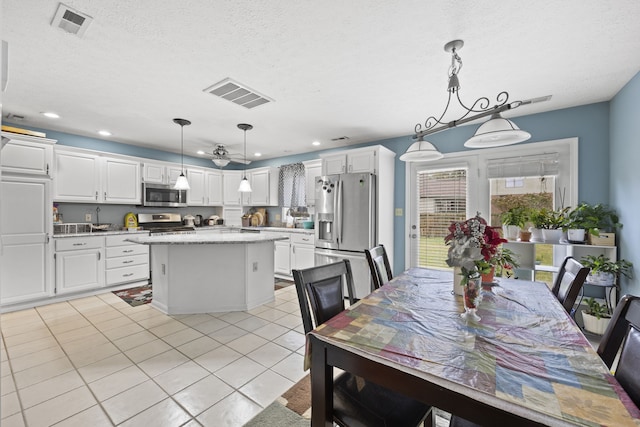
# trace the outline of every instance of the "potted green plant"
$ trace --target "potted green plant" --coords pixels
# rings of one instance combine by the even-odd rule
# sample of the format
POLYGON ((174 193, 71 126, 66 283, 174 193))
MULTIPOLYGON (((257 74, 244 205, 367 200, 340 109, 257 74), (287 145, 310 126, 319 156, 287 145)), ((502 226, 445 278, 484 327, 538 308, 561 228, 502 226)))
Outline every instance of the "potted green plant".
POLYGON ((529 241, 530 235, 529 231, 524 228, 529 219, 529 209, 523 206, 516 206, 508 210, 501 215, 501 219, 505 236, 509 240, 516 240, 519 236, 521 241, 529 241))
POLYGON ((586 310, 582 310, 582 316, 585 330, 599 335, 603 335, 609 323, 611 316, 608 307, 605 303, 600 303, 592 297, 585 300, 588 307, 586 310))
POLYGON ((543 241, 551 243, 558 243, 562 236, 562 229, 567 222, 567 217, 566 217, 569 207, 554 210, 543 208, 539 211, 536 217, 540 228, 542 229, 543 241))
POLYGON ((615 282, 615 278, 619 275, 629 278, 632 278, 633 270, 633 264, 627 260, 623 259, 616 261, 612 261, 601 253, 599 256, 587 255, 580 260, 583 266, 590 268, 590 270, 588 282, 598 284, 602 286, 612 286, 615 282))

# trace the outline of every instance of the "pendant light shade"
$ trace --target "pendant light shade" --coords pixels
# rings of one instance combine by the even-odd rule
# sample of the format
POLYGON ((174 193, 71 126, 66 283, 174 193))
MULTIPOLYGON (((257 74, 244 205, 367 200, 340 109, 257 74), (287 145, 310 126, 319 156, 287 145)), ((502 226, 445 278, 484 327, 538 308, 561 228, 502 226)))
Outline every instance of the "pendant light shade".
POLYGON ((405 153, 400 156, 401 161, 409 162, 428 161, 432 161, 440 159, 444 156, 441 152, 439 152, 435 146, 427 141, 424 141, 421 136, 418 141, 415 142, 409 147, 405 153))
POLYGON ((191 123, 189 120, 177 118, 174 118, 173 121, 181 126, 181 173, 179 177, 178 177, 174 186, 174 189, 183 190, 189 190, 190 188, 188 181, 184 173, 183 158, 183 132, 184 126, 190 125, 191 123))
POLYGON ((239 186, 238 191, 243 193, 252 191, 251 186, 246 176, 246 130, 252 130, 253 126, 249 124, 238 124, 237 127, 244 131, 244 160, 245 164, 244 169, 244 175, 241 181, 239 186))
POLYGON ((476 131, 473 137, 472 137, 464 143, 464 146, 470 148, 485 148, 505 146, 525 141, 531 137, 530 133, 519 129, 517 125, 511 121, 502 117, 498 112, 491 116, 491 119, 481 125, 476 131))

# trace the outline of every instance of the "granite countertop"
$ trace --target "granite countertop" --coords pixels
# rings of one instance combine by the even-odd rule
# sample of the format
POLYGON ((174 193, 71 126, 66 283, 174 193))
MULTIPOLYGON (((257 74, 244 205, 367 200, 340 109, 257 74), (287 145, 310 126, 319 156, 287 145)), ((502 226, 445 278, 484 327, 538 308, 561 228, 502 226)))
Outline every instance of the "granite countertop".
POLYGON ((110 231, 95 231, 91 232, 69 233, 53 234, 53 238, 60 238, 83 237, 96 237, 114 235, 124 235, 122 234, 133 235, 148 234, 150 230, 137 230, 133 231, 123 230, 114 230, 110 231))
POLYGON ((270 232, 282 232, 293 233, 310 234, 314 234, 315 230, 314 229, 294 228, 280 227, 263 226, 259 227, 242 227, 242 229, 253 230, 263 231, 270 232))
POLYGON ((132 237, 126 240, 135 243, 151 245, 158 244, 182 245, 199 244, 234 244, 257 243, 280 240, 285 240, 287 236, 282 236, 254 233, 213 233, 199 234, 180 234, 160 235, 132 237))

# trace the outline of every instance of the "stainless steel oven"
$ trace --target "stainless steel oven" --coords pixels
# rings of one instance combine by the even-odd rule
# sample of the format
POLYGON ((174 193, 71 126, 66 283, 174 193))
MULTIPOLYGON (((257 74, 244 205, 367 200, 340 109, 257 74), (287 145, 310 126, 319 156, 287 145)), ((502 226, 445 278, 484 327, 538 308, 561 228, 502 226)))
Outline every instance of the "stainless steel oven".
POLYGON ((169 185, 153 184, 144 183, 143 186, 143 206, 168 207, 187 207, 187 190, 178 190, 169 185))

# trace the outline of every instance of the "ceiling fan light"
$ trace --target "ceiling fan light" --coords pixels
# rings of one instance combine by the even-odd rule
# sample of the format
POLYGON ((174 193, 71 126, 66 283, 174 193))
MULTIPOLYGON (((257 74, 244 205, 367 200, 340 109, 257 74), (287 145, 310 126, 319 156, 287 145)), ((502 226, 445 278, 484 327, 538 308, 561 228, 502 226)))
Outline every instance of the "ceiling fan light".
POLYGON ((219 167, 224 167, 228 165, 230 161, 229 159, 219 158, 217 158, 212 159, 212 160, 215 165, 219 167))
POLYGON ((245 175, 241 181, 238 190, 240 192, 251 192, 252 190, 250 184, 248 180, 245 175))
POLYGON ((472 137, 463 144, 468 148, 487 148, 504 146, 526 141, 531 137, 531 134, 522 130, 512 121, 501 117, 499 113, 491 115, 491 119, 481 125, 472 137))
POLYGON ((405 153, 400 156, 400 161, 411 162, 428 161, 432 161, 440 159, 445 156, 440 152, 437 149, 434 145, 420 138, 419 140, 415 142, 409 147, 405 153))
POLYGON ((178 177, 174 186, 174 189, 181 190, 189 190, 190 188, 188 181, 184 174, 185 173, 181 173, 179 177, 178 177))

